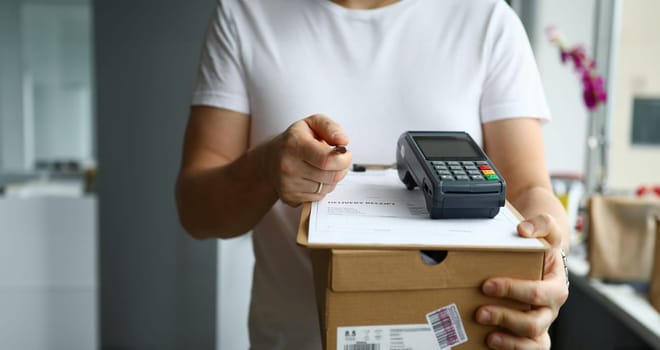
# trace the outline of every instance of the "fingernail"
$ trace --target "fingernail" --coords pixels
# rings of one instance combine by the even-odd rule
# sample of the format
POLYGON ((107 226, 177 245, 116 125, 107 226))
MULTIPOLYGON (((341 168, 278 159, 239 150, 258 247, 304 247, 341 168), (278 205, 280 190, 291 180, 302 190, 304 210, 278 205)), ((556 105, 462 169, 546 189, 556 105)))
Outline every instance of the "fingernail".
POLYGON ((496 291, 497 291, 497 287, 495 283, 491 281, 489 281, 485 283, 484 284, 482 288, 482 289, 485 294, 490 296, 495 295, 496 291))
POLYGON ((535 226, 530 222, 528 221, 523 221, 520 225, 523 231, 526 233, 530 234, 530 235, 534 233, 535 226))
POLYGON ((492 318, 492 316, 490 312, 486 310, 480 310, 477 316, 478 321, 483 324, 488 324, 491 322, 492 318))
POLYGON ((501 336, 497 335, 494 335, 490 337, 490 343, 489 345, 496 348, 502 345, 502 340, 501 336))

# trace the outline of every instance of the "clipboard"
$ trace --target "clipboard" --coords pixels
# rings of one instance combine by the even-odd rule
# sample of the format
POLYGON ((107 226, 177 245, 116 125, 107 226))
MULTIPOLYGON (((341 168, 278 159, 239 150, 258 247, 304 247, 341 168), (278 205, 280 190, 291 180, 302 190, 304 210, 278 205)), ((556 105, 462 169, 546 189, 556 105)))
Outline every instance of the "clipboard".
MULTIPOLYGON (((547 251, 551 245, 543 238, 528 238, 537 240, 542 244, 537 247, 501 247, 479 246, 445 246, 431 245, 409 244, 399 244, 395 245, 385 244, 328 244, 310 243, 308 237, 308 231, 310 220, 310 215, 312 206, 312 202, 305 202, 303 206, 299 223, 296 241, 298 245, 313 249, 345 249, 362 250, 385 249, 408 250, 462 250, 466 251, 475 250, 490 250, 509 251, 532 252, 547 251)), ((514 215, 518 220, 523 220, 522 216, 507 200, 505 205, 514 215)))

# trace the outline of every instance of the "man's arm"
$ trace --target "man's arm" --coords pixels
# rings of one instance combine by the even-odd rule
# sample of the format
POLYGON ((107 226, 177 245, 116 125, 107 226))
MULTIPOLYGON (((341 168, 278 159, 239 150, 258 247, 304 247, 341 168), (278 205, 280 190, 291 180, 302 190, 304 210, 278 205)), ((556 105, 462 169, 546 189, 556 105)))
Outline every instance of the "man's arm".
POLYGON ((545 161, 543 138, 540 122, 536 119, 528 118, 518 118, 497 121, 484 124, 484 149, 497 168, 503 175, 507 183, 507 198, 523 217, 529 219, 542 214, 549 214, 556 222, 561 231, 562 247, 567 252, 569 247, 568 228, 568 221, 566 211, 553 193, 545 161))
POLYGON ((277 199, 277 195, 264 176, 264 150, 259 148, 248 151, 250 116, 229 110, 198 106, 192 107, 184 139, 181 167, 176 186, 176 197, 180 220, 184 228, 195 238, 205 238, 219 235, 225 238, 235 236, 248 231, 265 213, 277 199))
POLYGON ((520 280, 502 277, 490 278, 482 284, 482 292, 489 296, 515 300, 532 306, 531 310, 522 311, 501 306, 491 305, 481 306, 476 313, 476 318, 482 324, 498 326, 507 331, 498 330, 490 333, 487 338, 488 346, 495 349, 525 349, 550 348, 550 338, 547 330, 558 314, 560 308, 568 297, 568 288, 560 249, 568 249, 568 225, 565 211, 553 193, 545 164, 541 129, 539 120, 528 118, 519 118, 492 122, 484 124, 484 143, 486 152, 507 181, 507 198, 526 219, 518 227, 519 234, 526 237, 536 237, 545 238, 551 246, 545 255, 543 281, 520 280))
POLYGON ((294 123, 286 130, 269 141, 249 149, 250 116, 225 109, 197 106, 192 108, 184 140, 182 162, 176 186, 176 199, 180 221, 185 229, 195 238, 221 237, 226 238, 242 234, 253 228, 278 199, 294 207, 304 201, 316 201, 335 188, 336 183, 344 177, 351 162, 350 152, 334 155, 329 144, 348 144, 348 139, 343 133, 340 126, 325 116, 314 115, 294 123), (317 192, 319 182, 324 184, 322 192, 317 192))

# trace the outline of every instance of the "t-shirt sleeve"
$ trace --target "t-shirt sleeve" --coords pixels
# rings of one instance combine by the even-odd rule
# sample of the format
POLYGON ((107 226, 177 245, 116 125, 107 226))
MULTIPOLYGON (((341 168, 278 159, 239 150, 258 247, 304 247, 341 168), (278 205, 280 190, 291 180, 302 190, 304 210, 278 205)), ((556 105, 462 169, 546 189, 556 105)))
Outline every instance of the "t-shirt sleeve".
POLYGON ((209 25, 201 54, 197 78, 192 97, 191 105, 204 105, 228 109, 244 113, 249 113, 249 101, 245 84, 245 78, 240 51, 239 41, 234 20, 226 5, 220 0, 217 6, 215 14, 209 25))
POLYGON ((544 122, 550 120, 550 114, 536 64, 530 44, 521 21, 512 9, 502 1, 498 1, 491 18, 484 43, 484 50, 486 62, 486 72, 480 104, 481 119, 483 123, 503 119, 521 117, 533 117, 538 118, 544 122))

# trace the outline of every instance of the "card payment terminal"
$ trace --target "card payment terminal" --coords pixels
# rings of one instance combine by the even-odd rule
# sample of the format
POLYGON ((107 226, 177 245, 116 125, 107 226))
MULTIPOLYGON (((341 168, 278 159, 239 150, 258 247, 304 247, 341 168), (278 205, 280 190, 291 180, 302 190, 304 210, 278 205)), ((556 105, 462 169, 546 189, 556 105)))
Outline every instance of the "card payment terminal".
POLYGON ((483 151, 466 132, 407 131, 400 136, 397 146, 397 167, 399 177, 410 191, 418 185, 424 194, 427 209, 431 218, 493 218, 505 203, 506 183, 483 151))

